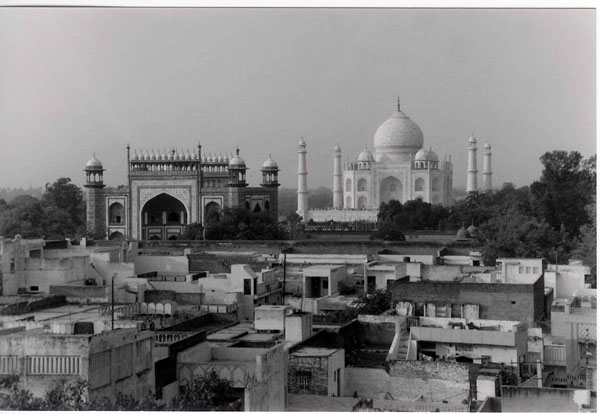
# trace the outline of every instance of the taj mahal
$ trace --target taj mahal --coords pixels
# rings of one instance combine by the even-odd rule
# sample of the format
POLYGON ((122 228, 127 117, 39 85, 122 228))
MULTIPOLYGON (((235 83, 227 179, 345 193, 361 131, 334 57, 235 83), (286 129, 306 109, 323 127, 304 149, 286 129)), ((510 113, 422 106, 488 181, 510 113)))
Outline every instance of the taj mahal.
MULTIPOLYGON (((326 222, 376 221, 380 203, 396 200, 403 203, 409 200, 419 199, 432 204, 448 206, 452 203, 452 193, 453 165, 450 156, 445 155, 441 161, 433 150, 424 148, 424 137, 420 127, 402 111, 398 102, 396 111, 378 127, 374 135, 374 153, 366 147, 356 158, 354 162, 347 162, 342 169, 342 150, 338 144, 333 148, 333 204, 331 209, 310 209, 308 203, 308 189, 307 180, 308 172, 306 167, 307 145, 303 138, 298 145, 298 207, 297 212, 305 221, 326 222)), ((476 139, 472 136, 468 139, 467 193, 477 192, 476 139)), ((483 192, 491 191, 491 146, 486 142, 484 155, 483 192)))

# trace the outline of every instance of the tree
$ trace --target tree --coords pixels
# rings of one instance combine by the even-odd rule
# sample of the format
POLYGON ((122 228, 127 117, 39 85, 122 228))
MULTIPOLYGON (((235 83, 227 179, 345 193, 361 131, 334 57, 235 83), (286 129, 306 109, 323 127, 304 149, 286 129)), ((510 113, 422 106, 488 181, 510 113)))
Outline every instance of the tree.
POLYGON ((581 227, 589 223, 590 219, 585 209, 587 205, 591 203, 595 194, 596 164, 595 156, 585 160, 579 152, 553 151, 544 154, 540 159, 544 167, 540 180, 535 182, 531 185, 532 203, 533 214, 549 223, 557 232, 563 224, 570 239, 578 236, 581 227))
POLYGON ((70 219, 69 223, 65 223, 64 227, 61 232, 75 235, 75 233, 83 234, 85 219, 85 206, 82 189, 72 183, 70 178, 63 177, 58 179, 52 184, 47 183, 45 187, 45 191, 42 197, 42 206, 52 211, 61 210, 65 212, 69 215, 70 219))
POLYGON ((596 204, 594 203, 587 206, 587 211, 590 218, 590 223, 583 226, 580 230, 580 236, 573 251, 572 259, 577 259, 582 261, 584 265, 590 266, 592 275, 596 275, 597 257, 597 250, 596 221, 596 204))
POLYGON ((210 411, 213 410, 224 410, 231 411, 231 406, 227 405, 232 401, 232 385, 230 381, 219 377, 216 371, 212 370, 202 376, 195 375, 191 381, 184 385, 179 399, 176 404, 178 410, 210 411))
POLYGON ((391 292, 385 288, 381 290, 375 290, 374 292, 361 295, 353 304, 357 310, 357 314, 370 315, 379 315, 391 308, 391 292))
POLYGON ((273 240, 282 239, 284 235, 277 223, 270 213, 264 212, 255 212, 242 208, 225 208, 221 214, 215 212, 208 217, 206 227, 205 236, 207 240, 273 240))
POLYGON ((482 252, 485 264, 491 266, 495 265, 496 259, 500 257, 528 257, 553 259, 557 249, 565 249, 559 233, 553 230, 546 222, 527 215, 515 208, 512 208, 487 221, 479 227, 478 240, 483 245, 482 252))
POLYGON ((181 237, 184 240, 203 240, 204 236, 204 226, 200 223, 196 223, 188 224, 185 228, 181 237))
POLYGON ((25 238, 35 238, 44 236, 44 213, 40 203, 36 198, 28 195, 21 195, 12 200, 10 203, 4 205, 0 211, 0 233, 5 237, 12 238, 18 234, 25 238))

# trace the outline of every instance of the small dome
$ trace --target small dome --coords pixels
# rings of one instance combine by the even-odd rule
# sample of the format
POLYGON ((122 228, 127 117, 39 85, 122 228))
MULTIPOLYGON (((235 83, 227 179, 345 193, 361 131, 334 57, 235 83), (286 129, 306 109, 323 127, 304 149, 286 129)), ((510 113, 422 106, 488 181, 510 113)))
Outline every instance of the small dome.
POLYGON ((134 152, 134 154, 131 159, 134 161, 137 161, 139 158, 137 152, 134 152))
POLYGON ((245 168, 246 166, 245 162, 239 155, 239 149, 240 148, 236 149, 236 155, 230 159, 229 163, 229 167, 232 168, 245 168))
POLYGON ((100 160, 95 157, 95 153, 90 160, 86 163, 86 169, 103 169, 103 166, 100 160))
POLYGON ((457 235, 456 234, 457 239, 467 239, 471 236, 470 235, 467 229, 466 230, 464 226, 460 229, 458 230, 457 235))
POLYGON ((263 162, 262 169, 267 169, 274 170, 278 169, 278 166, 276 162, 272 159, 270 154, 269 153, 269 157, 264 163, 263 162))
POLYGON ((341 152, 341 148, 337 143, 334 147, 334 152, 341 152))
POLYGON ((471 224, 467 229, 468 232, 471 237, 475 237, 476 236, 478 231, 478 227, 473 224, 471 224))
POLYGON ((468 140, 469 143, 477 143, 477 140, 476 139, 472 134, 468 140))
POLYGON ((358 159, 359 162, 371 162, 374 160, 373 155, 365 146, 365 149, 359 154, 358 159))
POLYGON ((438 157, 436 153, 431 150, 432 149, 428 150, 423 148, 416 153, 415 157, 415 161, 438 161, 438 157))
POLYGON ((485 146, 484 144, 484 148, 489 150, 490 148, 491 150, 491 146, 489 142, 486 142, 485 146))
POLYGON ((304 141, 303 137, 302 137, 298 144, 300 146, 306 147, 304 146, 306 146, 306 142, 304 141))

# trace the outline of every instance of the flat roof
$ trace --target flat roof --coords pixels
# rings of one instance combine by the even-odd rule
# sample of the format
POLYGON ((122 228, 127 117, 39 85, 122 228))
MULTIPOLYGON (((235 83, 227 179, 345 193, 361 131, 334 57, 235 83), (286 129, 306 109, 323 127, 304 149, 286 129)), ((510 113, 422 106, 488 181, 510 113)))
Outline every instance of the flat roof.
POLYGON ((321 264, 317 264, 319 265, 314 265, 306 267, 304 270, 313 269, 321 269, 332 270, 344 267, 346 265, 335 265, 321 264))
POLYGON ((290 354, 296 356, 312 356, 316 357, 329 356, 339 351, 339 349, 324 348, 314 347, 301 347, 290 354))

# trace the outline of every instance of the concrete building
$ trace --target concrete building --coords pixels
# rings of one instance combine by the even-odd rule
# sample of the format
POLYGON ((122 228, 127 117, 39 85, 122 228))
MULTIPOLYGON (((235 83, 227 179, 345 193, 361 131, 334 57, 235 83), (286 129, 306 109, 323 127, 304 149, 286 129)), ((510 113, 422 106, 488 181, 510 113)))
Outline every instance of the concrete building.
POLYGON ((509 320, 522 321, 532 325, 544 317, 544 280, 542 275, 527 274, 509 278, 499 283, 493 274, 483 274, 465 278, 461 281, 419 281, 411 282, 409 276, 394 282, 390 286, 392 294, 392 303, 394 307, 401 303, 408 303, 412 305, 415 316, 433 315, 428 308, 432 308, 435 315, 450 317, 466 317, 478 319, 509 320), (464 305, 476 305, 471 309, 475 314, 466 315, 464 305))
POLYGON ((319 298, 325 296, 330 296, 338 292, 338 283, 346 277, 346 270, 345 266, 327 265, 317 265, 308 267, 303 270, 303 274, 304 298, 319 298))
POLYGON ((410 328, 409 346, 407 359, 412 360, 422 359, 424 355, 436 359, 454 358, 458 361, 465 361, 477 363, 487 362, 506 365, 514 367, 518 377, 520 372, 520 364, 524 361, 527 350, 527 324, 518 321, 474 319, 469 321, 465 319, 455 318, 420 317, 417 325, 410 328))
POLYGON ((282 303, 282 286, 276 269, 266 269, 258 273, 254 272, 249 265, 243 264, 232 265, 230 273, 213 274, 206 272, 187 273, 186 257, 168 257, 156 256, 143 257, 136 260, 150 261, 143 267, 135 266, 140 269, 158 268, 159 271, 144 273, 127 281, 143 286, 144 302, 162 302, 167 301, 189 306, 203 306, 208 311, 220 312, 219 308, 226 312, 235 312, 241 320, 254 320, 254 308, 263 304, 276 305, 282 303), (172 263, 167 270, 164 270, 165 263, 172 263))
MULTIPOLYGON (((557 298, 552 305, 551 324, 552 337, 561 338, 563 345, 561 354, 553 359, 557 361, 552 372, 557 384, 571 386, 587 388, 591 390, 596 390, 596 360, 597 324, 596 289, 585 289, 577 291, 571 298, 557 298)), ((548 358, 544 358, 545 365, 549 365, 548 358)))
POLYGON ((0 338, 0 372, 4 375, 17 375, 21 386, 30 391, 37 397, 43 397, 46 392, 62 381, 73 382, 79 379, 89 382, 88 397, 92 399, 103 396, 113 398, 116 391, 128 394, 138 400, 142 400, 154 392, 154 364, 153 360, 154 332, 139 332, 135 329, 119 329, 93 334, 63 334, 47 332, 42 328, 27 330, 23 328, 3 329, 0 338))
POLYGON ((133 265, 129 260, 132 255, 129 245, 86 247, 83 239, 80 245, 72 245, 69 239, 59 242, 53 242, 41 240, 26 240, 17 235, 13 240, 0 238, 0 282, 1 294, 5 296, 21 294, 49 294, 52 286, 109 286, 114 276, 118 285, 123 278, 133 275, 133 265))
POLYGON ((240 207, 257 212, 262 211, 270 212, 276 220, 278 208, 278 165, 269 157, 261 167, 262 179, 259 187, 248 187, 246 180, 247 167, 237 148, 235 155, 224 155, 201 154, 200 144, 196 150, 159 152, 131 153, 127 145, 128 185, 114 188, 106 188, 103 181, 103 165, 94 155, 85 166, 86 182, 87 230, 98 237, 112 239, 124 237, 143 240, 171 240, 180 238, 186 225, 193 223, 205 223, 210 214, 218 214, 226 207, 240 207))
POLYGON ((288 392, 296 394, 300 394, 323 395, 335 397, 339 397, 344 395, 345 368, 344 355, 344 349, 339 349, 308 347, 301 346, 290 351, 289 357, 288 380, 288 392))

